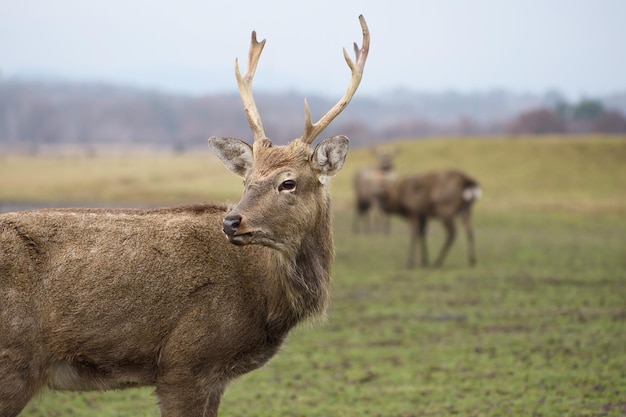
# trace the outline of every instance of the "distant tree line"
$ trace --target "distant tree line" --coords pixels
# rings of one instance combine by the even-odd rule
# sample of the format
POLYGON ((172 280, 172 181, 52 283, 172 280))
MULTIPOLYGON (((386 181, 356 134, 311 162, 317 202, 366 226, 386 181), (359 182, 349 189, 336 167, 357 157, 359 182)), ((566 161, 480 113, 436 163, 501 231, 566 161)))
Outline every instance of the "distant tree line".
POLYGON ((553 108, 541 108, 531 109, 522 113, 511 122, 508 128, 508 133, 519 134, 577 133, 610 133, 621 134, 626 133, 626 118, 623 113, 613 109, 608 109, 598 100, 584 99, 574 104, 560 102, 553 108))
MULTIPOLYGON (((184 96, 108 85, 53 82, 7 81, 0 79, 0 149, 13 149, 34 152, 56 147, 76 147, 88 151, 104 147, 145 146, 170 149, 181 152, 191 148, 206 148, 208 137, 214 135, 231 136, 249 139, 250 133, 238 94, 184 96)), ((483 94, 421 94, 399 91, 375 97, 357 97, 323 135, 345 134, 351 138, 353 146, 368 145, 394 139, 435 136, 570 133, 626 133, 626 94, 613 97, 613 107, 604 100, 585 99, 573 104, 566 102, 559 94, 549 94, 543 97, 516 95, 500 91, 483 94)), ((256 93, 257 104, 263 117, 265 130, 276 143, 285 143, 301 134, 304 126, 303 94, 294 92, 268 94, 256 93)), ((308 96, 313 119, 334 104, 334 98, 308 96)))

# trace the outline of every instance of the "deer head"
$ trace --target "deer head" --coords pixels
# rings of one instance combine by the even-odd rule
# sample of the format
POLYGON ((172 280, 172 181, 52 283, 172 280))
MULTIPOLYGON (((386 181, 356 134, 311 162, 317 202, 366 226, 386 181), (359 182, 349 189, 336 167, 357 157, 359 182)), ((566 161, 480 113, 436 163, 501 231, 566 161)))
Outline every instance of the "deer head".
POLYGON ((208 144, 229 170, 244 178, 244 191, 241 199, 223 219, 223 231, 230 242, 237 245, 258 244, 274 248, 289 256, 294 256, 306 236, 315 235, 327 219, 330 201, 326 184, 342 168, 350 142, 345 136, 336 136, 323 139, 312 149, 312 142, 350 102, 361 80, 370 42, 369 31, 363 16, 359 16, 363 37, 363 44, 361 48, 354 44, 356 59, 354 63, 344 48, 344 57, 352 73, 350 83, 342 98, 322 117, 315 123, 311 122, 309 106, 304 99, 305 125, 303 134, 284 146, 273 146, 271 140, 266 137, 252 93, 252 82, 265 41, 257 42, 256 32, 252 32, 252 36, 246 73, 242 76, 239 69, 238 60, 235 61, 235 73, 247 120, 253 134, 254 141, 252 146, 238 139, 221 137, 211 137, 208 144))
POLYGON ((243 197, 232 209, 223 205, 207 204, 143 210, 123 209, 49 209, 0 214, 0 417, 16 416, 42 386, 66 390, 102 390, 154 384, 162 416, 217 416, 221 397, 229 381, 264 364, 277 352, 291 328, 303 320, 323 315, 329 298, 331 261, 333 256, 330 200, 326 182, 342 167, 348 147, 347 137, 339 136, 322 140, 313 150, 310 143, 338 115, 352 97, 360 81, 369 45, 369 34, 362 16, 363 49, 356 48, 356 64, 345 55, 353 76, 345 95, 318 123, 311 123, 307 105, 304 135, 285 146, 274 147, 265 135, 251 92, 252 80, 264 42, 257 42, 253 32, 248 69, 242 78, 237 65, 236 74, 247 118, 254 135, 253 146, 232 138, 211 138, 208 143, 228 168, 245 179, 243 197), (237 245, 264 245, 237 249, 221 237, 220 223, 228 240, 237 245))

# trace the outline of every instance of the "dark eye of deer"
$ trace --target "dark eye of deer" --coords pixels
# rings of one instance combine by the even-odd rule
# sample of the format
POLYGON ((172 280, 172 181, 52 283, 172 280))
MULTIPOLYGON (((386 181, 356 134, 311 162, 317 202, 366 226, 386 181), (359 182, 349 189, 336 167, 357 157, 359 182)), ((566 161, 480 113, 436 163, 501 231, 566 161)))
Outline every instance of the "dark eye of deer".
POLYGON ((294 190, 296 186, 296 182, 293 180, 285 180, 279 185, 278 189, 279 193, 281 191, 289 191, 294 190))

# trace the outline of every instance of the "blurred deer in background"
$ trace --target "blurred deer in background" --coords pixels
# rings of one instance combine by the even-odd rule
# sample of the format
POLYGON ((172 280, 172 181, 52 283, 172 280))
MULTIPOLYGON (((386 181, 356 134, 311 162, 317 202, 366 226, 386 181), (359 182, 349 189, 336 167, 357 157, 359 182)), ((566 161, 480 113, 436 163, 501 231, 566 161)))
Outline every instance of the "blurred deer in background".
POLYGON ((451 170, 407 176, 386 183, 380 200, 382 209, 388 214, 396 214, 407 219, 411 228, 411 237, 407 262, 407 267, 412 268, 415 263, 416 244, 419 240, 422 267, 428 265, 428 254, 426 242, 427 223, 429 218, 437 218, 441 220, 445 229, 446 235, 445 241, 433 265, 441 266, 456 236, 455 217, 459 216, 467 235, 469 265, 474 265, 476 261, 473 227, 471 221, 472 206, 482 193, 478 182, 463 172, 451 170))
POLYGON ((247 69, 243 77, 236 61, 236 77, 247 118, 255 139, 252 146, 235 138, 210 137, 209 146, 232 172, 245 178, 242 199, 233 207, 211 204, 146 210, 52 209, 0 214, 0 417, 16 417, 31 398, 43 387, 75 391, 117 389, 136 386, 155 386, 162 417, 201 416, 216 417, 223 392, 231 379, 262 366, 276 353, 290 329, 302 320, 323 314, 328 304, 333 246, 330 198, 327 183, 342 167, 349 147, 346 136, 329 137, 310 147, 314 140, 349 103, 360 83, 371 40, 365 19, 359 16, 363 37, 362 49, 354 45, 356 62, 343 52, 353 75, 344 96, 315 124, 305 100, 305 132, 285 146, 274 146, 265 135, 252 93, 252 81, 265 41, 258 42, 253 31, 247 69))
POLYGON ((354 187, 356 211, 353 223, 353 232, 358 233, 361 229, 366 233, 376 230, 382 229, 385 233, 389 233, 391 229, 391 221, 389 216, 380 209, 380 200, 381 194, 386 183, 395 179, 396 174, 394 168, 394 158, 396 154, 396 150, 382 150, 377 148, 372 150, 378 161, 377 167, 366 167, 362 168, 356 172, 353 183, 354 187))

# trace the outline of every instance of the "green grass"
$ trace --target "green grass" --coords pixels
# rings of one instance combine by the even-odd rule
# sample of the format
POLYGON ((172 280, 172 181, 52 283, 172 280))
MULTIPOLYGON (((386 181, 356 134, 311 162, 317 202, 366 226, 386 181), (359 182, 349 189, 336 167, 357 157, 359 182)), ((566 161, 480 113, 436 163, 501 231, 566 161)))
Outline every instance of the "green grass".
MULTIPOLYGON (((400 142, 399 171, 460 167, 477 176, 486 192, 475 209, 478 266, 467 266, 464 236, 460 234, 442 269, 403 269, 409 237, 401 220, 395 219, 391 235, 352 235, 351 173, 372 159, 366 149, 353 149, 345 168, 334 181, 336 262, 333 271, 333 304, 323 325, 304 325, 294 329, 280 353, 268 365, 231 383, 220 408, 223 416, 463 416, 626 416, 626 171, 625 138, 549 139, 518 139, 421 141, 400 142)), ((54 180, 55 162, 50 158, 20 159, 52 188, 66 181, 87 181, 91 170, 115 190, 118 172, 134 180, 137 196, 122 203, 150 204, 188 199, 227 198, 236 201, 241 191, 240 180, 230 174, 217 173, 222 169, 208 156, 111 157, 67 164, 61 180, 54 180), (159 178, 173 194, 159 195, 157 182, 150 186, 156 194, 146 192, 141 185, 151 183, 151 178, 159 178), (198 179, 184 183, 185 192, 176 191, 176 182, 185 176, 181 172, 198 179), (50 175, 37 174, 44 160, 50 175), (70 165, 81 166, 84 174, 73 174, 70 165), (137 158, 134 169, 121 162, 137 158)), ((22 416, 157 416, 156 399, 149 388, 101 393, 45 393, 30 404, 22 416)), ((125 194, 111 191, 108 197, 60 195, 52 191, 56 201, 91 201, 117 204, 110 196, 125 194)), ((430 226, 429 249, 433 255, 444 239, 438 224, 430 226)), ((30 170, 19 164, 7 172, 4 163, 15 157, 0 157, 0 181, 8 182, 5 174, 30 170)), ((18 193, 16 186, 12 200, 25 201, 18 193)))

